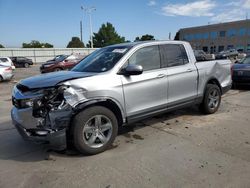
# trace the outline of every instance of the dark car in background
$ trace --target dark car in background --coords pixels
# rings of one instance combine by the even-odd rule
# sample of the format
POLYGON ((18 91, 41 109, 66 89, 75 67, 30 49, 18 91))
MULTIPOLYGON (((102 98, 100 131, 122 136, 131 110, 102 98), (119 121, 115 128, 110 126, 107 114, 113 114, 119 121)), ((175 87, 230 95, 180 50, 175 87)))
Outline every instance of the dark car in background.
POLYGON ((236 61, 232 68, 232 78, 234 86, 241 85, 250 85, 250 56, 246 56, 246 57, 239 61, 236 61))
POLYGON ((236 58, 239 54, 239 52, 235 49, 229 49, 229 50, 218 52, 220 53, 216 54, 216 59, 221 59, 232 58, 236 58))
POLYGON ((31 59, 24 57, 10 57, 10 58, 15 66, 18 67, 23 67, 27 68, 31 65, 33 65, 33 61, 31 59))
POLYGON ((76 54, 72 54, 74 55, 61 55, 57 56, 53 59, 48 61, 47 62, 42 64, 40 68, 40 72, 43 73, 53 72, 57 71, 66 70, 70 70, 72 68, 82 60, 84 56, 82 55, 76 54))

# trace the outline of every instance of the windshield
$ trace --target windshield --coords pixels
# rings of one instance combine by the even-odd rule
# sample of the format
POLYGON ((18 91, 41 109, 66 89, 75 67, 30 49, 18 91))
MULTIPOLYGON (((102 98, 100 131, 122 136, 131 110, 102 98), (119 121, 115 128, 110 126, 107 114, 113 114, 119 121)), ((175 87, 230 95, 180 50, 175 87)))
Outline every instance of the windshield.
POLYGON ((239 63, 240 64, 250 64, 250 56, 248 57, 246 57, 240 60, 239 63))
POLYGON ((68 57, 67 55, 58 55, 60 56, 56 56, 52 61, 62 61, 68 57))
POLYGON ((117 63, 128 51, 131 47, 132 46, 113 46, 109 47, 106 47, 95 51, 85 58, 77 65, 72 69, 72 71, 81 72, 94 72, 99 73, 108 71, 112 69, 117 63))

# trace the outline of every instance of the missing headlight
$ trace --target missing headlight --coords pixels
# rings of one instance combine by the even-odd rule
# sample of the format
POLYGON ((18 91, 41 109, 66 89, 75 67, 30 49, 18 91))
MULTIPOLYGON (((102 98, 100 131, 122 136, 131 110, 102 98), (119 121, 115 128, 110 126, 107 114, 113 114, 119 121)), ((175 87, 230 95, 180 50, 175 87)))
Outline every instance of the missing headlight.
POLYGON ((62 106, 65 102, 64 96, 63 95, 63 91, 68 87, 66 86, 60 86, 53 88, 45 89, 43 93, 44 93, 42 97, 34 100, 33 103, 33 116, 36 117, 43 117, 45 118, 51 110, 52 111, 57 110, 58 108, 62 109, 62 106))
POLYGON ((19 109, 28 108, 33 106, 33 99, 15 99, 13 96, 12 101, 13 105, 17 108, 19 109))

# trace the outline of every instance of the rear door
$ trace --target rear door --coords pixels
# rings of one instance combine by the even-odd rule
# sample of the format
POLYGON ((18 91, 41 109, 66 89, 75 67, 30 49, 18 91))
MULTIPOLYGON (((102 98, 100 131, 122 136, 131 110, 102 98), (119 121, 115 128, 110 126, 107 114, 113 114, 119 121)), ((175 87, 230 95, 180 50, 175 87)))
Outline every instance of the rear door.
POLYGON ((166 108, 167 100, 167 80, 166 73, 167 75, 166 69, 161 69, 160 55, 159 50, 159 45, 153 45, 155 46, 150 46, 139 49, 129 58, 126 64, 135 64, 143 66, 143 72, 141 75, 127 76, 121 76, 123 87, 125 101, 126 111, 129 120, 133 120, 154 112, 161 109, 166 108))
POLYGON ((19 65, 24 65, 25 61, 26 60, 22 57, 17 57, 17 61, 19 65))
POLYGON ((197 84, 198 74, 197 69, 193 62, 189 62, 189 60, 185 49, 182 44, 165 44, 160 46, 162 62, 162 67, 167 67, 168 85, 168 107, 177 106, 175 105, 180 105, 186 102, 191 102, 196 99, 197 93, 197 84))

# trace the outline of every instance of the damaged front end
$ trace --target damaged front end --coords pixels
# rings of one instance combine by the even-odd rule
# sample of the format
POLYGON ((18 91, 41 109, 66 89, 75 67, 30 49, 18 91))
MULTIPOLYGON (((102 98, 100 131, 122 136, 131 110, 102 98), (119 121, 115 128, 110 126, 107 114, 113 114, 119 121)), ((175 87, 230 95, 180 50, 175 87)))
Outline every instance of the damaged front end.
POLYGON ((12 101, 14 106, 11 112, 13 123, 16 127, 19 132, 25 140, 29 140, 37 142, 49 143, 54 147, 61 149, 66 149, 66 132, 70 125, 71 118, 74 114, 74 106, 80 99, 83 100, 84 99, 83 90, 78 88, 78 90, 65 85, 59 85, 52 87, 47 88, 31 89, 21 84, 17 84, 14 88, 12 96, 12 101))

